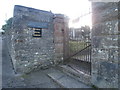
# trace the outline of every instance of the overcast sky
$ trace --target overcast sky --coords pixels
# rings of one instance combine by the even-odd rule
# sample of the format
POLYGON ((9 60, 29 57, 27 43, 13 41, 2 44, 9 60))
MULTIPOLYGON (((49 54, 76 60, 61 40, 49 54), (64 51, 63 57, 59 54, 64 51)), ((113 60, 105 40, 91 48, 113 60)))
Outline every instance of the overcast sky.
MULTIPOLYGON (((21 5, 34 8, 43 10, 50 11, 50 10, 54 13, 59 13, 67 15, 69 18, 74 19, 80 16, 81 16, 82 13, 87 13, 91 4, 88 0, 1 0, 0 5, 0 29, 4 23, 5 25, 5 20, 6 20, 13 16, 13 13, 14 5, 21 5)), ((86 17, 88 18, 85 20, 83 21, 86 21, 89 25, 90 21, 90 17, 86 17)))

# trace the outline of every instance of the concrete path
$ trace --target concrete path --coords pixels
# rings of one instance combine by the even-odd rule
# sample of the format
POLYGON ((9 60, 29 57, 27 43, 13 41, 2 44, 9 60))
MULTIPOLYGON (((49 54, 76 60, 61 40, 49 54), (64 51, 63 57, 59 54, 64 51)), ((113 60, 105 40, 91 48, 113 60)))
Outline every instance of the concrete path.
POLYGON ((63 72, 62 72, 58 69, 56 67, 52 67, 50 68, 45 70, 41 70, 34 72, 33 72, 29 74, 21 76, 24 78, 24 81, 27 87, 32 88, 91 88, 91 87, 73 78, 69 76, 63 72))

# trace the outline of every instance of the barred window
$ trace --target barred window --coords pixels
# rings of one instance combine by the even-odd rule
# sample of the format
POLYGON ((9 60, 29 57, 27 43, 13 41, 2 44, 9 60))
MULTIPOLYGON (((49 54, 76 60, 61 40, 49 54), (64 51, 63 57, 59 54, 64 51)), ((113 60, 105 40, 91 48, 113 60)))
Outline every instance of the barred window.
POLYGON ((42 37, 42 28, 32 28, 34 31, 32 36, 35 37, 39 37, 37 38, 42 37))

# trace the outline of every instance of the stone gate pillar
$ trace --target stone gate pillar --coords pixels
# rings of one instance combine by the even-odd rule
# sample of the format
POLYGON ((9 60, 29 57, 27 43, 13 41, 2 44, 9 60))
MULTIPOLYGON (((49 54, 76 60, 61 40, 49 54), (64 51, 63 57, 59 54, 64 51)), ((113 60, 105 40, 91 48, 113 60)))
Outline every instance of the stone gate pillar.
POLYGON ((120 48, 120 44, 118 44, 119 38, 120 40, 120 35, 118 25, 118 14, 119 8, 118 8, 119 3, 117 2, 111 2, 107 3, 99 2, 93 2, 92 5, 92 11, 93 13, 92 18, 93 22, 92 39, 92 83, 96 86, 100 88, 118 88, 120 86, 118 80, 120 71, 119 67, 120 65, 117 65, 120 63, 120 59, 118 55, 120 54, 119 50, 120 48))
POLYGON ((54 22, 54 37, 55 51, 55 61, 56 63, 64 61, 62 60, 65 59, 68 54, 67 50, 68 52, 68 46, 67 48, 68 42, 68 19, 65 15, 61 14, 55 14, 53 24, 54 22))

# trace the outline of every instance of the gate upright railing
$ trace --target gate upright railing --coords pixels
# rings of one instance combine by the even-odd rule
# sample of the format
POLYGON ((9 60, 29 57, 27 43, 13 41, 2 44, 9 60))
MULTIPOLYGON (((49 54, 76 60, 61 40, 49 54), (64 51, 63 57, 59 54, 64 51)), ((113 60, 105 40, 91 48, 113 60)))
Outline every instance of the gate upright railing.
MULTIPOLYGON (((68 45, 69 43, 68 48, 69 46, 68 51, 68 57, 66 59, 68 62, 69 60, 72 61, 72 63, 76 63, 76 65, 74 65, 76 68, 84 72, 85 73, 86 73, 90 75, 91 75, 91 47, 92 49, 91 44, 91 27, 85 24, 86 25, 80 25, 80 27, 78 28, 70 28, 69 31, 68 45)), ((79 22, 81 23, 82 21, 80 20, 84 18, 88 15, 91 15, 92 13, 90 10, 89 12, 84 14, 79 17, 79 22)))

